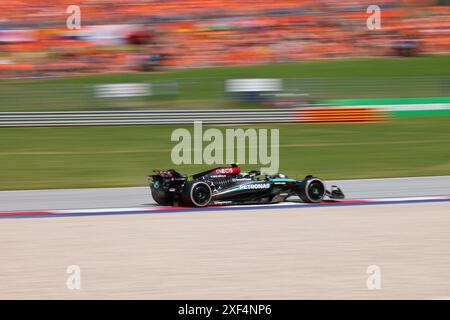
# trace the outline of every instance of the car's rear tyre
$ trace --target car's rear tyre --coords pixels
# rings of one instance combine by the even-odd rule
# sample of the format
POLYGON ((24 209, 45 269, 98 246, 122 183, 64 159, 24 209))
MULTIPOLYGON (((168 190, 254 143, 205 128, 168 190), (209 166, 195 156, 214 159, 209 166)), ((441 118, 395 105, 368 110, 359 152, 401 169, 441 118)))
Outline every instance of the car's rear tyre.
POLYGON ((302 201, 308 203, 320 203, 323 199, 326 193, 326 189, 324 184, 319 178, 309 177, 304 180, 298 194, 302 201))
POLYGON ((207 183, 200 181, 189 181, 185 183, 181 196, 182 201, 184 205, 191 206, 202 207, 207 206, 211 202, 212 196, 212 192, 210 187, 207 183))
POLYGON ((163 189, 162 187, 162 183, 161 179, 156 179, 154 180, 153 180, 150 186, 152 195, 153 198, 156 203, 162 206, 172 206, 173 204, 173 198, 171 194, 163 189))

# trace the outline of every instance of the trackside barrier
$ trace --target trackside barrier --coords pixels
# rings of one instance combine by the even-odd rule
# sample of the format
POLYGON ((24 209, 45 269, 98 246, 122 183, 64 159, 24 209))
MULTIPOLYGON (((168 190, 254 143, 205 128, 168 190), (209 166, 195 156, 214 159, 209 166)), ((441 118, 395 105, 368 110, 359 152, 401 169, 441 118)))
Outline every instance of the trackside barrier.
POLYGON ((295 122, 295 110, 291 109, 279 109, 275 110, 261 109, 254 109, 252 110, 175 110, 165 111, 161 110, 129 111, 103 111, 81 112, 24 112, 16 113, 8 112, 0 113, 0 126, 4 127, 13 126, 75 126, 98 125, 139 125, 162 124, 191 124, 195 121, 201 121, 205 123, 230 124, 259 123, 274 123, 295 122))
POLYGON ((315 122, 319 123, 330 122, 379 122, 387 119, 387 113, 380 110, 368 108, 331 108, 314 107, 301 109, 285 109, 269 110, 265 109, 241 110, 203 110, 137 111, 110 111, 76 112, 21 112, 17 113, 9 112, 0 113, 0 127, 41 126, 77 126, 100 125, 140 125, 163 124, 191 124, 195 121, 202 121, 203 123, 228 124, 267 123, 315 122))
POLYGON ((369 123, 386 121, 389 117, 387 112, 372 108, 349 108, 341 107, 339 108, 312 108, 298 109, 296 112, 297 121, 300 122, 325 123, 369 123))

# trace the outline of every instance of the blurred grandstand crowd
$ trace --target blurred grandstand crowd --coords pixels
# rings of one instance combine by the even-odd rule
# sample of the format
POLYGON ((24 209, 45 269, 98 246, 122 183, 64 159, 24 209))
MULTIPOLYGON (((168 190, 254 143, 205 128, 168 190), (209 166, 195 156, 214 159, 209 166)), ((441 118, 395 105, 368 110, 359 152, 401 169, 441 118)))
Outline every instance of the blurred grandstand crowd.
POLYGON ((90 73, 160 69, 288 62, 310 59, 390 55, 407 55, 450 52, 450 6, 442 5, 447 1, 428 0, 378 1, 358 0, 125 0, 0 0, 0 77, 40 77, 90 73), (69 30, 65 24, 69 14, 65 12, 69 5, 78 5, 81 10, 81 30, 69 30), (367 7, 374 4, 381 6, 381 30, 368 30, 366 22, 370 15, 366 11, 367 7))

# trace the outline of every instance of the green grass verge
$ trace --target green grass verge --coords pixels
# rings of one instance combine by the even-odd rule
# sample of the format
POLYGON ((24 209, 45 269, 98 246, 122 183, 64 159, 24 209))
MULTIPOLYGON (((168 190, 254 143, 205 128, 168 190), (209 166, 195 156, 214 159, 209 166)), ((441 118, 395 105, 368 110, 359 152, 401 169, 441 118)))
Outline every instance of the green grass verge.
POLYGON ((99 110, 153 108, 235 108, 262 107, 248 103, 243 103, 231 98, 224 93, 224 80, 232 78, 284 78, 284 88, 291 92, 306 93, 313 99, 379 98, 394 97, 419 97, 442 96, 449 92, 448 82, 437 77, 450 75, 450 55, 411 58, 380 58, 328 60, 264 65, 177 70, 161 72, 106 74, 67 78, 23 80, 0 80, 0 111, 45 111, 68 110, 99 110), (113 83, 131 83, 134 82, 150 82, 155 85, 155 96, 140 98, 96 98, 93 85, 113 83), (167 83, 178 82, 178 94, 174 95, 163 94, 168 90, 167 83), (315 79, 319 82, 312 82, 307 79, 315 79), (417 79, 417 77, 429 77, 426 79, 417 79), (394 77, 404 77, 401 81, 394 77))
POLYGON ((113 83, 120 83, 127 79, 135 81, 142 81, 151 79, 216 78, 263 78, 268 76, 284 78, 309 78, 340 77, 344 78, 365 77, 416 76, 448 76, 450 72, 450 55, 437 55, 412 58, 385 57, 381 58, 339 59, 308 61, 304 62, 271 64, 263 65, 205 68, 177 69, 172 71, 110 74, 106 74, 58 79, 44 79, 35 81, 43 82, 69 84, 80 83, 84 84, 113 83))
MULTIPOLYGON (((15 189, 136 186, 146 184, 146 176, 152 169, 173 167, 181 172, 190 174, 208 167, 203 165, 173 166, 170 158, 171 150, 175 143, 170 142, 170 136, 175 127, 171 126, 126 126, 120 127, 16 128, 0 128, 0 190, 15 189)), ((257 126, 261 128, 280 128, 280 171, 294 178, 301 178, 308 174, 314 174, 326 179, 446 175, 450 175, 450 117, 430 118, 409 118, 397 119, 390 123, 342 125, 293 124, 257 126)), ((216 126, 223 129, 232 128, 227 126, 216 126)), ((255 166, 242 166, 247 169, 255 166)))

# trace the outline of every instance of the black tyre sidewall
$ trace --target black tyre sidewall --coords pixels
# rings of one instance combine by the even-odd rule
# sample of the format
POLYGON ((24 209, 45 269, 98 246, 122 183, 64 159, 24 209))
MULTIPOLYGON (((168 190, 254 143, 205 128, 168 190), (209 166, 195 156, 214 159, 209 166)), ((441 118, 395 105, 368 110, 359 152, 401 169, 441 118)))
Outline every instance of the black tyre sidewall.
POLYGON ((184 205, 192 206, 201 207, 207 206, 211 201, 212 195, 212 191, 209 185, 206 183, 202 181, 187 181, 184 186, 181 197, 184 205), (205 186, 209 192, 209 194, 208 201, 205 201, 205 203, 200 203, 195 200, 193 194, 194 188, 199 185, 205 186))
MULTIPOLYGON (((171 194, 170 194, 166 191, 160 188, 155 188, 154 185, 154 181, 150 186, 153 199, 158 205, 165 206, 169 206, 173 205, 173 200, 171 194)), ((158 182, 161 183, 161 181, 158 182)))
POLYGON ((302 201, 308 203, 320 203, 323 199, 325 195, 325 185, 320 179, 316 178, 311 178, 304 181, 304 184, 301 189, 301 192, 298 194, 302 201), (309 194, 309 187, 312 182, 319 182, 322 184, 323 188, 323 194, 320 199, 313 199, 309 194))

